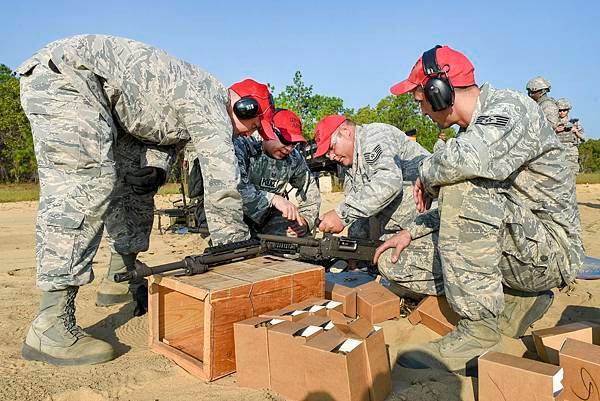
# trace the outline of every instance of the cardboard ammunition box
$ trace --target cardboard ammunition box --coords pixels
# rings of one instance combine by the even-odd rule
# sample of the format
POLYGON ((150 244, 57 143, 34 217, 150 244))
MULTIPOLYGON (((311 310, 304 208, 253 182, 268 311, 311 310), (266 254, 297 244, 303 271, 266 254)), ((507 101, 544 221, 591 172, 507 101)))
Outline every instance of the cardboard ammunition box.
POLYGON ((326 281, 325 290, 325 297, 334 301, 342 302, 343 313, 347 316, 352 317, 356 317, 356 289, 348 287, 340 284, 334 283, 330 281, 326 281))
POLYGON ((565 390, 561 396, 561 400, 572 401, 577 401, 581 400, 590 401, 600 401, 600 346, 584 342, 569 338, 567 338, 559 353, 560 366, 564 369, 564 378, 563 383, 565 390))
POLYGON ((372 323, 379 323, 391 319, 399 317, 400 313, 400 298, 377 282, 371 282, 366 284, 356 287, 357 295, 357 312, 359 316, 367 319, 372 323))
POLYGON ((478 376, 479 400, 486 401, 522 401, 526 400, 547 401, 557 400, 562 389, 563 369, 557 366, 537 361, 496 352, 488 352, 478 358, 478 376))
POLYGON ((338 313, 332 312, 332 321, 338 331, 348 338, 352 338, 364 341, 366 356, 367 375, 370 398, 371 401, 383 401, 392 390, 391 371, 382 328, 378 326, 374 326, 365 319, 361 318, 351 321, 348 320, 338 313))
POLYGON ((341 335, 336 329, 331 331, 321 334, 307 341, 304 347, 304 372, 305 378, 304 382, 306 387, 305 399, 312 400, 360 401, 369 400, 369 390, 366 348, 363 341, 356 339, 350 339, 341 335))
POLYGON ((310 315, 327 316, 327 308, 319 303, 323 303, 327 300, 320 298, 311 298, 305 301, 292 304, 286 307, 261 314, 260 316, 263 317, 277 318, 289 321, 298 321, 310 315))
POLYGON ((333 301, 337 301, 342 303, 342 313, 347 316, 356 317, 356 289, 348 287, 344 285, 334 283, 330 281, 325 281, 325 298, 330 299, 333 301))
MULTIPOLYGON (((306 355, 303 345, 308 340, 323 332, 323 328, 319 326, 307 325, 302 320, 297 322, 285 322, 274 327, 268 332, 268 345, 270 372, 270 388, 290 400, 303 400, 306 395, 306 386, 304 372, 304 363, 306 355)), ((322 374, 326 372, 326 367, 323 368, 322 374)))
POLYGON ((444 336, 453 330, 460 319, 460 316, 452 310, 444 296, 437 297, 435 296, 428 296, 421 301, 415 310, 408 317, 409 321, 414 325, 421 323, 433 331, 442 336, 444 336))
POLYGON ((543 361, 557 365, 559 364, 559 351, 567 338, 570 338, 589 343, 600 343, 600 326, 590 322, 578 322, 545 329, 537 330, 532 332, 534 342, 538 355, 543 361))
POLYGON ((268 351, 268 333, 269 329, 284 322, 286 320, 266 318, 254 317, 234 324, 235 353, 237 374, 237 381, 240 386, 258 389, 270 388, 270 377, 268 351))

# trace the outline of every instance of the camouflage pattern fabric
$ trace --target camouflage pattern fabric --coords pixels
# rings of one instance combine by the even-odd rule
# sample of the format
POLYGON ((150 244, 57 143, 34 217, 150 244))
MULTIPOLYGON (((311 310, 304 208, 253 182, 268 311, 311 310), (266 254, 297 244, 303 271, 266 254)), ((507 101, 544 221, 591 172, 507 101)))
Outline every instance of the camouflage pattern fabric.
POLYGON ((559 132, 557 132, 558 138, 565 148, 565 156, 567 164, 571 171, 576 175, 579 171, 579 153, 578 146, 581 141, 572 131, 573 128, 579 129, 579 133, 583 134, 583 129, 578 121, 574 123, 571 123, 568 117, 563 118, 559 118, 559 123, 563 124, 565 128, 571 128, 571 130, 559 132))
MULTIPOLYGON (((148 214, 152 199, 131 198, 121 181, 128 168, 151 166, 168 170, 178 149, 191 139, 197 149, 209 191, 207 195, 208 219, 215 243, 247 239, 249 233, 243 221, 241 198, 237 190, 239 175, 233 149, 232 126, 226 108, 228 98, 227 89, 206 72, 190 64, 172 57, 160 50, 128 39, 97 35, 85 35, 55 41, 39 51, 16 70, 21 76, 21 99, 23 107, 31 123, 40 178, 40 206, 37 223, 36 248, 39 287, 44 290, 56 290, 88 283, 93 279, 91 263, 99 244, 109 203, 116 222, 126 214, 135 214, 127 224, 151 224, 148 214), (121 160, 123 153, 133 157, 137 152, 139 160, 121 160), (119 130, 130 135, 131 140, 120 134, 119 130)), ((115 249, 138 251, 147 248, 148 227, 116 230, 113 224, 109 234, 115 249)))
POLYGON ((356 126, 354 148, 354 157, 352 166, 346 170, 344 183, 345 201, 336 207, 336 212, 349 228, 350 235, 363 236, 369 223, 365 220, 377 216, 380 234, 392 234, 411 224, 417 215, 412 193, 411 183, 415 181, 418 175, 418 164, 430 153, 417 143, 408 139, 402 131, 390 125, 377 123, 356 126))
POLYGON ((254 230, 261 233, 285 235, 290 222, 282 217, 280 212, 272 208, 271 204, 274 194, 286 197, 288 192, 294 190, 299 212, 306 220, 311 231, 319 214, 321 198, 316 182, 303 156, 295 148, 286 158, 279 160, 273 159, 262 150, 262 142, 252 137, 245 138, 239 137, 234 140, 235 152, 241 174, 241 179, 238 189, 242 197, 244 214, 254 230))
POLYGON ((496 89, 486 83, 482 88, 472 119, 466 130, 457 137, 447 140, 445 148, 424 159, 420 167, 420 177, 429 193, 439 195, 440 224, 438 246, 444 280, 444 290, 453 309, 463 316, 473 320, 499 315, 503 308, 502 284, 524 291, 538 291, 572 283, 583 262, 583 251, 579 213, 576 202, 574 177, 565 165, 564 150, 540 109, 531 99, 516 91, 496 89))
POLYGON ((558 107, 554 98, 551 97, 546 94, 544 94, 537 102, 543 113, 553 129, 557 127, 559 122, 558 107))

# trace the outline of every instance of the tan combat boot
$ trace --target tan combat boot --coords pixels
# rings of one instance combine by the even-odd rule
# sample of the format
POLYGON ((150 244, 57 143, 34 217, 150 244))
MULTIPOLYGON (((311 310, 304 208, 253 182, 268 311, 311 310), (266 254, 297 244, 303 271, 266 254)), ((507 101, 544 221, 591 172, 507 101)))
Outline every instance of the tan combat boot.
POLYGON ((475 368, 477 357, 489 350, 498 352, 501 348, 501 336, 498 329, 496 319, 486 319, 478 321, 473 321, 463 318, 454 330, 442 338, 420 346, 401 352, 398 362, 401 366, 414 369, 423 369, 428 368, 441 369, 463 374, 475 368))
POLYGON ((116 355, 114 349, 109 343, 92 337, 86 333, 76 324, 75 315, 75 298, 79 287, 69 287, 63 290, 42 293, 39 312, 30 327, 22 348, 22 355, 24 359, 42 361, 55 365, 76 365, 101 363, 114 359, 116 355))
POLYGON ((553 295, 552 291, 545 291, 537 293, 528 293, 521 291, 505 288, 504 291, 505 307, 499 319, 499 323, 500 331, 505 335, 514 338, 519 338, 523 337, 527 329, 535 322, 543 317, 553 303, 553 295))
POLYGON ((115 273, 123 273, 134 269, 137 254, 125 254, 111 253, 111 257, 107 276, 103 278, 97 292, 96 306, 109 306, 122 303, 131 302, 138 283, 130 283, 126 282, 120 283, 116 283, 113 278, 115 273))

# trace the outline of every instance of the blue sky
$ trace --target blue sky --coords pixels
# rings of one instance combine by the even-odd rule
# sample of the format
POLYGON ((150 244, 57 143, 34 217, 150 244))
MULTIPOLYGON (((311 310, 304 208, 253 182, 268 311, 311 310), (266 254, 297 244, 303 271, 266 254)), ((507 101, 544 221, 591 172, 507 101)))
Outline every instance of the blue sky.
POLYGON ((26 2, 13 1, 4 5, 0 21, 0 61, 13 69, 37 49, 53 40, 78 33, 103 33, 133 38, 164 49, 174 55, 201 66, 227 84, 249 76, 264 82, 270 82, 279 90, 291 82, 294 72, 300 69, 306 83, 313 84, 316 93, 341 97, 348 107, 357 108, 368 104, 372 105, 389 94, 389 87, 406 76, 421 53, 436 44, 447 44, 465 53, 475 63, 477 83, 490 82, 496 87, 523 90, 527 80, 537 75, 543 75, 552 82, 552 97, 569 97, 574 105, 571 117, 580 117, 588 136, 600 139, 600 81, 594 76, 600 65, 600 1, 543 1, 462 2, 348 1, 291 2, 287 1, 146 1, 108 0, 96 2, 54 0, 26 2))

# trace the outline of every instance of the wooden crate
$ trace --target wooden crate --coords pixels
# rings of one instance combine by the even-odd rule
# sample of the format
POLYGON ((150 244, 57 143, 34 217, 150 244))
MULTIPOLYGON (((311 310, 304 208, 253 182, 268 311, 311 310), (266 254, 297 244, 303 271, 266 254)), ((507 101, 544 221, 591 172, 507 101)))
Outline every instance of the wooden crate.
POLYGON ((176 277, 174 273, 149 277, 149 302, 148 308, 150 349, 167 357, 192 374, 210 381, 234 372, 235 366, 233 323, 313 297, 324 297, 324 269, 319 266, 273 256, 265 256, 220 266, 204 274, 176 277))

